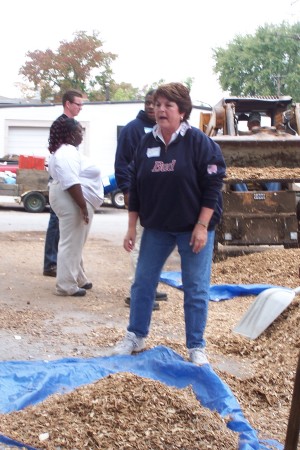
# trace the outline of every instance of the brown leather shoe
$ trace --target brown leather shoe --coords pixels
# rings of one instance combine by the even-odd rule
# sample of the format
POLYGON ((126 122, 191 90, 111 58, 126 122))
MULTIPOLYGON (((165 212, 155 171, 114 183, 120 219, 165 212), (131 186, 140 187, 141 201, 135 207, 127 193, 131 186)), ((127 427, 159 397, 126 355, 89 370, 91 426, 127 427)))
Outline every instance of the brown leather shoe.
POLYGON ((52 266, 52 267, 49 268, 51 269, 45 270, 43 271, 43 275, 45 276, 56 277, 56 266, 52 266))
MULTIPOLYGON (((160 308, 160 307, 159 303, 155 301, 153 305, 153 310, 159 310, 160 308)), ((125 300, 125 304, 128 306, 130 306, 130 297, 126 297, 125 300)))
POLYGON ((80 288, 73 294, 71 294, 72 296, 77 297, 81 297, 86 295, 86 290, 82 288, 80 288))
POLYGON ((156 301, 167 301, 167 294, 163 292, 160 292, 156 291, 156 301))
POLYGON ((87 290, 92 289, 93 285, 91 282, 89 282, 84 285, 80 287, 87 290))

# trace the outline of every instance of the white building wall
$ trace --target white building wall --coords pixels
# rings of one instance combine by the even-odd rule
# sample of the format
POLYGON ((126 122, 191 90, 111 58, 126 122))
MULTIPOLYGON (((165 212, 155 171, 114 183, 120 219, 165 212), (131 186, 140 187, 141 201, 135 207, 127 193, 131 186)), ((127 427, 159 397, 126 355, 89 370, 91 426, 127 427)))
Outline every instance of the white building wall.
MULTIPOLYGON (((143 109, 143 102, 136 103, 86 103, 77 117, 85 129, 84 141, 81 145, 81 151, 90 156, 100 165, 103 175, 111 175, 114 171, 114 161, 117 142, 117 127, 126 125, 129 121, 134 119, 140 110, 143 109)), ((49 129, 52 123, 63 111, 62 105, 24 106, 17 106, 0 108, 0 158, 9 153, 8 149, 13 148, 19 148, 22 150, 17 154, 24 154, 48 157, 48 149, 47 151, 49 129)), ((197 127, 199 126, 200 109, 193 109, 190 120, 191 124, 197 127)))

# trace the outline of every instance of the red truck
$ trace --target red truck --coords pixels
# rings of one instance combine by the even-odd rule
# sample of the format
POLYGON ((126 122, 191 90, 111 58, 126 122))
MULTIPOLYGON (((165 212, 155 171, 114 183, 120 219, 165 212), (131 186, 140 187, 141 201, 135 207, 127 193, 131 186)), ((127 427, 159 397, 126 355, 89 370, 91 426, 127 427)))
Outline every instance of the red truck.
POLYGON ((0 159, 0 172, 4 172, 8 171, 16 174, 17 170, 19 167, 18 161, 14 160, 10 160, 0 159))

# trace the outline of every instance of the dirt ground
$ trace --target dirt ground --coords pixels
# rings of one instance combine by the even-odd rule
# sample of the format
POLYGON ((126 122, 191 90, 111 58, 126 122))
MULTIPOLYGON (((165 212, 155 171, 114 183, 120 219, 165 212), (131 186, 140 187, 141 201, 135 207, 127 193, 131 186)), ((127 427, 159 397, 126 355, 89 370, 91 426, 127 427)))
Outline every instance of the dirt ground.
MULTIPOLYGON (((107 354, 111 346, 122 337, 128 321, 129 309, 123 302, 129 291, 130 257, 121 247, 108 240, 89 238, 85 248, 84 257, 86 269, 94 286, 84 298, 54 296, 56 279, 42 276, 42 267, 44 244, 44 233, 17 233, 0 233, 1 262, 0 335, 1 343, 0 360, 16 360, 59 359, 63 357, 93 357, 107 354)), ((299 326, 300 322, 299 296, 295 297, 292 303, 270 327, 257 340, 251 341, 231 332, 234 326, 256 297, 250 296, 209 303, 209 316, 206 334, 208 356, 214 370, 231 388, 240 404, 245 416, 261 437, 275 439, 284 444, 300 346, 299 326)), ((212 284, 237 284, 266 283, 294 288, 299 285, 300 249, 273 249, 258 253, 227 258, 213 265, 212 284)), ((153 312, 151 332, 147 342, 147 348, 165 344, 186 358, 182 301, 184 296, 181 290, 162 284, 158 288, 168 293, 168 301, 160 302, 160 310, 153 312)), ((167 271, 179 270, 179 255, 175 251, 164 266, 167 271)))

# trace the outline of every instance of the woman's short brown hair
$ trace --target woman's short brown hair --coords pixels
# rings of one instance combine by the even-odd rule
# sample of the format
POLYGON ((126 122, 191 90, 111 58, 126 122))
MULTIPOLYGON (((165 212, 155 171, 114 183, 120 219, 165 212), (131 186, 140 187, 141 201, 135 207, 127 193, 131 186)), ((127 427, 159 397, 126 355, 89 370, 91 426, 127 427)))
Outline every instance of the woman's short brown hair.
POLYGON ((178 107, 180 113, 184 113, 184 118, 185 120, 189 119, 192 108, 192 102, 190 97, 189 90, 186 86, 181 83, 175 82, 170 82, 172 83, 163 84, 157 87, 154 93, 154 102, 156 102, 158 97, 162 96, 168 99, 168 100, 176 103, 178 107))

